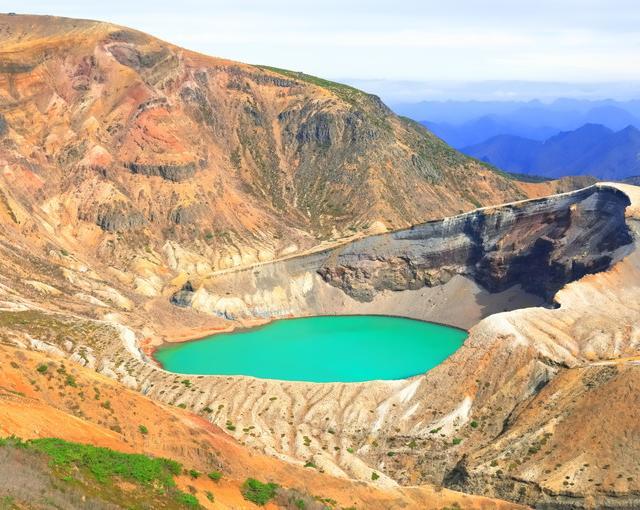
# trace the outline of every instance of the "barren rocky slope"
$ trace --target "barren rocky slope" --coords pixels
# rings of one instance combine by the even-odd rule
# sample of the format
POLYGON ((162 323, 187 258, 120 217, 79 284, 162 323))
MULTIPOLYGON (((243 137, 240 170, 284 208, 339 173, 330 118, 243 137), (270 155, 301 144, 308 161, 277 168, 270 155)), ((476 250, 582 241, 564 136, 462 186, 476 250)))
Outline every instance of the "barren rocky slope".
MULTIPOLYGON (((57 236, 56 243, 68 251, 89 251, 109 265, 130 269, 133 260, 162 258, 172 270, 205 271, 271 259, 360 233, 396 228, 486 205, 530 196, 533 190, 456 152, 419 125, 395 115, 377 98, 352 88, 299 73, 237 63, 190 52, 131 29, 98 22, 49 17, 0 15, 0 210, 12 211, 22 233, 57 236), (46 217, 45 227, 33 215, 46 217)), ((139 290, 150 294, 158 291, 156 282, 140 282, 139 290)))
MULTIPOLYGON (((110 448, 127 453, 137 452, 181 461, 186 470, 196 469, 202 475, 196 479, 185 473, 176 479, 181 490, 194 492, 203 508, 238 510, 260 508, 242 497, 239 487, 248 476, 277 483, 283 488, 268 508, 300 508, 294 502, 302 500, 308 509, 325 510, 354 506, 369 509, 408 508, 439 509, 453 505, 471 509, 516 509, 518 505, 427 487, 385 489, 319 474, 315 470, 299 467, 249 452, 217 427, 185 411, 156 403, 135 392, 124 389, 116 382, 64 359, 0 346, 0 438, 14 434, 24 439, 53 437, 110 448), (223 478, 217 482, 210 480, 205 473, 220 471, 223 478), (213 502, 206 497, 207 490, 214 494, 213 502), (140 433, 140 424, 148 428, 145 434, 140 433), (37 370, 46 365, 47 371, 37 370)), ((81 493, 76 485, 59 480, 50 485, 40 479, 43 468, 36 464, 15 463, 0 447, 1 496, 12 495, 12 501, 22 501, 21 508, 58 508, 120 508, 101 499, 101 493, 81 493)), ((0 498, 0 506, 8 501, 0 498)))

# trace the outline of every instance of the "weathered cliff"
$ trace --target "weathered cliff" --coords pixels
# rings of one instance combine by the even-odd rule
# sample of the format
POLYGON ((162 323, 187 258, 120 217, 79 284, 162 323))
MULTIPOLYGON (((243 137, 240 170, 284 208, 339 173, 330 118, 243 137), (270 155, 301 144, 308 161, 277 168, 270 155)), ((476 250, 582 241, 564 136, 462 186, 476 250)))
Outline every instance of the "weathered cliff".
MULTIPOLYGON (((603 270, 627 252, 631 239, 625 219, 625 210, 629 203, 628 197, 617 189, 594 186, 576 192, 494 208, 480 210, 443 220, 418 225, 406 230, 373 236, 321 252, 205 279, 196 289, 191 281, 172 298, 174 303, 227 317, 270 316, 305 313, 341 313, 340 305, 328 309, 336 294, 326 291, 322 281, 341 290, 356 302, 345 311, 359 310, 358 303, 371 302, 386 291, 395 292, 442 286, 458 275, 473 281, 491 296, 516 286, 524 293, 536 295, 547 301, 564 285, 585 275, 603 270), (226 297, 232 288, 234 297, 226 297)), ((378 302, 376 313, 389 313, 385 306, 378 302)))

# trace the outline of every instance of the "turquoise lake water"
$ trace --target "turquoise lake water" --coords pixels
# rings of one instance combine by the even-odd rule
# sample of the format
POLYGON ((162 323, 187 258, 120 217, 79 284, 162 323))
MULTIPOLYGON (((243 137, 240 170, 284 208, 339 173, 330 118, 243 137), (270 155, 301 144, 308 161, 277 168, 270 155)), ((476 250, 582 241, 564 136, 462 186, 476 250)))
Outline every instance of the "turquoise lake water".
POLYGON ((281 380, 321 382, 351 382, 381 379, 401 379, 422 373, 439 364, 461 346, 467 335, 465 331, 451 327, 404 318, 381 316, 322 316, 274 321, 264 326, 211 336, 200 340, 163 347, 156 352, 155 357, 166 370, 183 374, 242 375, 281 380))

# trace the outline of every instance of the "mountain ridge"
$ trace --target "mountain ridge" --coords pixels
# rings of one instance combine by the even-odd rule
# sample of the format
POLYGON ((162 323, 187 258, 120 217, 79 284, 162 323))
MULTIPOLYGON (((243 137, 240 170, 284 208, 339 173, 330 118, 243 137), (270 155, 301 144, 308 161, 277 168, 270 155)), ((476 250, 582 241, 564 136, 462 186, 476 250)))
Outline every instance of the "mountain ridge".
POLYGON ((631 125, 619 131, 614 131, 599 124, 586 124, 574 131, 562 132, 549 138, 543 142, 510 135, 502 135, 491 138, 485 142, 464 148, 463 152, 508 171, 518 172, 552 178, 568 175, 590 175, 603 180, 621 180, 640 173, 640 130, 631 125))
POLYGON ((558 99, 549 103, 538 100, 528 101, 455 101, 446 102, 430 101, 413 104, 395 105, 394 110, 401 114, 407 115, 418 120, 452 146, 459 149, 481 143, 497 135, 508 134, 541 141, 561 132, 574 130, 585 124, 601 124, 616 131, 630 125, 640 127, 640 102, 633 101, 558 99))
POLYGON ((48 207, 47 215, 54 211, 59 226, 64 216, 67 234, 56 236, 68 252, 79 238, 104 260, 123 262, 146 246, 163 258, 179 244, 187 259, 208 259, 216 269, 278 257, 358 234, 398 228, 485 205, 526 198, 533 190, 456 152, 419 125, 396 116, 377 97, 340 84, 291 71, 239 63, 191 52, 134 30, 101 22, 45 17, 0 15, 0 112, 3 130, 0 157, 9 170, 0 188, 14 208, 48 207), (110 245, 113 236, 125 237, 126 242, 110 245))

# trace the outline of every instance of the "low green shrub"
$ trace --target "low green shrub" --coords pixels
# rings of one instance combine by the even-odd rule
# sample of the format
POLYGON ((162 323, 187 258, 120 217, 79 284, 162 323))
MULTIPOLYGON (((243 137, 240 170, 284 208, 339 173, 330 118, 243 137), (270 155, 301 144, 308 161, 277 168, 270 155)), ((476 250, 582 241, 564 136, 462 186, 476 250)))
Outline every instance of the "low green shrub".
POLYGON ((165 487, 173 487, 175 483, 172 477, 181 473, 181 465, 177 461, 161 458, 154 458, 139 454, 122 453, 106 448, 76 443, 72 443, 56 438, 33 439, 26 443, 28 447, 45 454, 51 459, 52 466, 64 469, 68 469, 73 467, 86 468, 99 482, 106 483, 110 477, 117 476, 127 480, 143 484, 149 484, 158 483, 165 487))
POLYGON ((213 471, 213 472, 208 473, 208 477, 212 480, 217 482, 218 481, 222 478, 223 474, 221 472, 217 471, 213 471))
POLYGON ((176 500, 180 503, 190 508, 194 508, 198 509, 201 508, 199 503, 197 499, 194 495, 185 493, 180 491, 179 490, 176 496, 176 500))
POLYGON ((265 505, 268 502, 275 497, 276 491, 279 487, 276 483, 264 483, 252 478, 248 478, 242 485, 241 491, 245 499, 261 506, 265 505))

